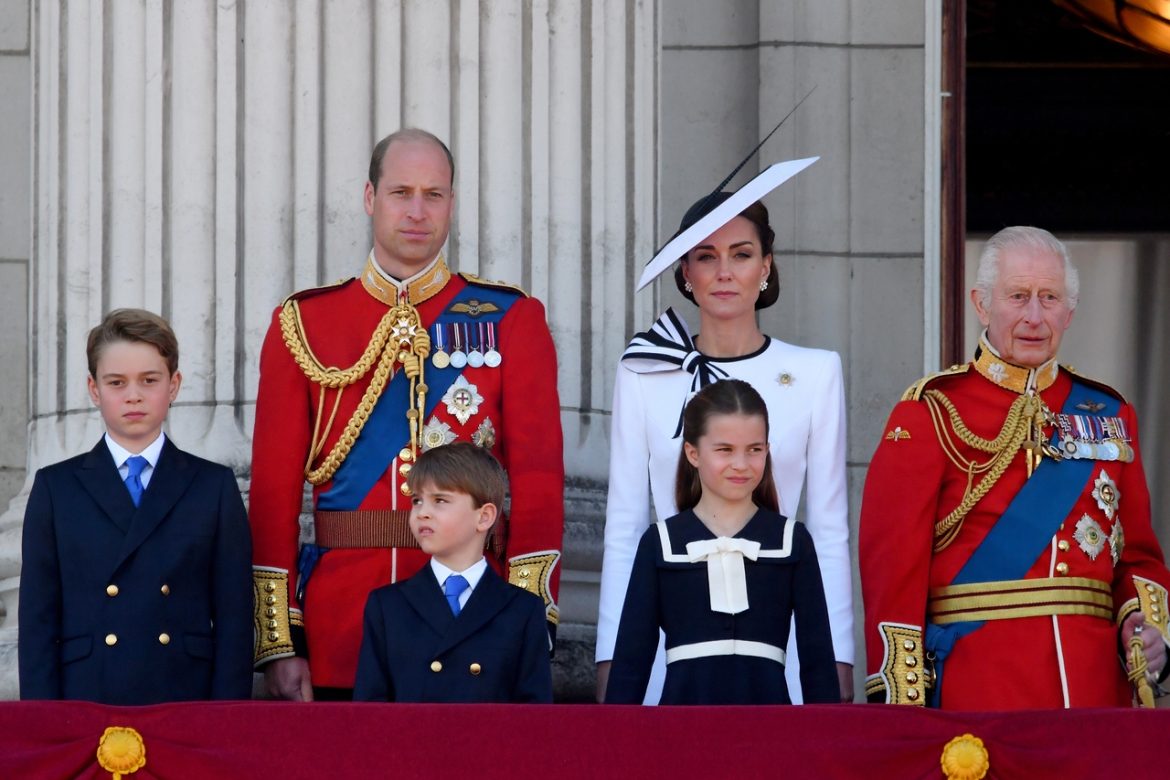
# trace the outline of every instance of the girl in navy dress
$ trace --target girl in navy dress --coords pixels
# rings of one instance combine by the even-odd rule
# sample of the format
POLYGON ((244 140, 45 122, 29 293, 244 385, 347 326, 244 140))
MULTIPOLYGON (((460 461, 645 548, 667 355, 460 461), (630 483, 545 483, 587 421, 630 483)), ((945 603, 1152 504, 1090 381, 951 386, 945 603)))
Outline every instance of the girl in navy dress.
POLYGON ((839 688, 823 588, 812 538, 802 524, 779 514, 768 443, 768 411, 762 397, 744 380, 721 380, 702 389, 686 406, 675 490, 679 514, 651 526, 640 539, 623 607, 605 702, 641 704, 650 674, 661 628, 665 632, 667 668, 661 704, 789 704, 790 699, 784 674, 786 649, 793 614, 796 620, 801 683, 805 702, 839 702, 839 688))

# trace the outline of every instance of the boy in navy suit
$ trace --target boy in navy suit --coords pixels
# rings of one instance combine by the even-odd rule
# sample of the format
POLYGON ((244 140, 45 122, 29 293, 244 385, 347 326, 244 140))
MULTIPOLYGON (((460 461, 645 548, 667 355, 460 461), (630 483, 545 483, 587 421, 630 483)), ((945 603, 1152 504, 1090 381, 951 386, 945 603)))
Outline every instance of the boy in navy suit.
POLYGON ((407 477, 413 503, 409 525, 422 550, 432 556, 430 563, 408 580, 373 590, 367 600, 354 694, 354 700, 412 702, 552 702, 551 677, 545 607, 540 597, 505 582, 488 565, 483 553, 487 535, 498 517, 507 486, 504 470, 488 451, 468 442, 456 442, 421 453, 407 477))
POLYGON ((21 699, 81 699, 120 705, 199 699, 250 699, 252 679, 253 609, 247 595, 251 588, 250 536, 237 483, 231 469, 182 452, 161 431, 180 386, 177 339, 165 320, 144 310, 120 309, 110 313, 88 335, 89 395, 99 408, 107 432, 91 451, 37 471, 24 519, 18 641, 21 699))

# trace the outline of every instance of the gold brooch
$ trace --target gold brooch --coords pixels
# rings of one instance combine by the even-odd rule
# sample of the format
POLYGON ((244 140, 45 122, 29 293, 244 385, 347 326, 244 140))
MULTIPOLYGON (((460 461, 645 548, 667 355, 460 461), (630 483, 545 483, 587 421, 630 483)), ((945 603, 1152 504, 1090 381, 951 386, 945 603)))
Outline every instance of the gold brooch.
POLYGON ((885 439, 896 442, 902 439, 911 440, 911 435, 909 431, 902 429, 899 425, 885 435, 885 439))
POLYGON ((784 371, 779 374, 776 381, 783 387, 789 387, 794 384, 795 380, 794 376, 790 372, 784 371))
POLYGON ((498 312, 499 308, 494 303, 488 302, 481 302, 475 299, 472 299, 465 302, 456 303, 448 310, 456 313, 462 313, 474 318, 487 313, 498 312))

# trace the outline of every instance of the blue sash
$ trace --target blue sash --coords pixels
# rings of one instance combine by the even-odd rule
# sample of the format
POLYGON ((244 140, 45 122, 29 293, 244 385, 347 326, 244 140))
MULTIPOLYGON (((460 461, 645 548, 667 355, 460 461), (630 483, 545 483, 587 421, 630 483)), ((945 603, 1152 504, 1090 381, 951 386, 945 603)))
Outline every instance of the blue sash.
MULTIPOLYGON (((1097 463, 1090 459, 1067 459, 1060 461, 1044 459, 952 581, 952 585, 1020 579, 1026 575, 1078 501, 1097 463)), ((944 625, 929 624, 926 628, 926 647, 935 657, 935 682, 931 706, 939 706, 943 663, 959 639, 982 627, 985 621, 968 621, 944 625)), ((1096 416, 1115 417, 1121 404, 1115 397, 1075 379, 1061 413, 1078 413, 1077 405, 1088 401, 1097 408, 1096 416)), ((1057 445, 1059 430, 1054 433, 1053 445, 1057 445)))
MULTIPOLYGON (((329 489, 318 495, 316 507, 323 510, 343 511, 356 509, 372 488, 387 470, 400 450, 408 444, 410 431, 405 409, 410 381, 400 369, 387 384, 349 454, 334 475, 329 489)), ((434 322, 424 324, 429 328, 437 323, 484 322, 498 323, 521 294, 513 291, 469 284, 456 295, 434 322), (453 306, 473 299, 495 305, 499 311, 482 313, 476 317, 450 311, 453 306)), ((428 362, 425 368, 425 378, 428 389, 424 414, 418 426, 425 425, 434 408, 463 371, 452 366, 440 370, 428 362)))
MULTIPOLYGON (((393 376, 384 389, 349 454, 334 474, 329 489, 318 495, 316 508, 330 511, 355 510, 391 464, 398 453, 409 440, 410 431, 405 409, 410 381, 400 369, 393 376)), ((450 302, 445 310, 434 321, 424 325, 429 329, 436 324, 459 323, 500 322, 514 302, 522 296, 518 292, 468 283, 450 302), (450 311, 454 305, 472 300, 495 305, 498 311, 482 312, 476 318, 467 313, 450 311)), ((437 404, 463 371, 452 366, 440 370, 428 362, 424 373, 428 390, 424 414, 418 425, 423 426, 437 404)), ((298 559, 297 597, 303 605, 305 588, 317 563, 331 549, 314 544, 303 544, 298 559)))

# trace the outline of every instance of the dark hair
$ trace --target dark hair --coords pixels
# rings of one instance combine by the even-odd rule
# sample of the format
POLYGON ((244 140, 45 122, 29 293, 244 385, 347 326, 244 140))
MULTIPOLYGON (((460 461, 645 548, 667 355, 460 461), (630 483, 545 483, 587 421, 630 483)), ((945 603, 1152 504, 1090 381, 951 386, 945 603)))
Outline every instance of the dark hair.
POLYGON ((99 325, 89 331, 86 350, 89 373, 96 381, 98 360, 107 345, 118 342, 146 343, 154 347, 166 362, 168 373, 172 375, 178 370, 179 349, 176 336, 166 320, 157 315, 142 309, 123 308, 110 311, 99 325))
MULTIPOLYGON (((719 380, 703 388, 688 402, 684 412, 682 437, 684 442, 696 447, 700 438, 706 434, 708 422, 712 416, 736 414, 763 418, 765 425, 766 438, 769 430, 767 406, 757 391, 747 382, 736 379, 719 380)), ((702 494, 702 487, 697 470, 686 457, 685 450, 681 448, 676 475, 675 500, 677 511, 682 512, 697 505, 702 494)), ((762 478, 752 493, 752 500, 757 506, 779 513, 778 496, 773 475, 771 454, 769 449, 762 478)))
MULTIPOLYGON (((755 226, 761 247, 762 256, 773 255, 775 233, 770 225, 767 207, 760 201, 756 201, 743 210, 738 216, 744 217, 755 226)), ((731 197, 732 193, 721 192, 714 196, 702 199, 691 206, 684 217, 676 236, 692 225, 708 213, 731 197)), ((769 271, 767 289, 760 292, 755 304, 755 310, 766 308, 775 303, 779 295, 779 283, 777 266, 774 256, 769 271)), ((689 260, 689 252, 680 259, 674 270, 676 286, 685 298, 695 303, 694 295, 686 289, 681 265, 689 260)))
POLYGON ((371 157, 368 175, 369 181, 376 191, 382 171, 382 164, 385 153, 391 144, 396 141, 411 142, 432 142, 440 147, 448 160, 451 172, 451 183, 453 187, 455 172, 455 166, 452 154, 447 145, 432 133, 418 128, 403 128, 381 139, 374 148, 371 157))
POLYGON ((413 493, 429 484, 441 490, 466 494, 471 497, 473 505, 478 508, 488 503, 494 504, 502 513, 507 486, 507 478, 501 465, 488 450, 466 441, 457 441, 447 445, 435 447, 420 454, 407 475, 407 485, 413 493))

